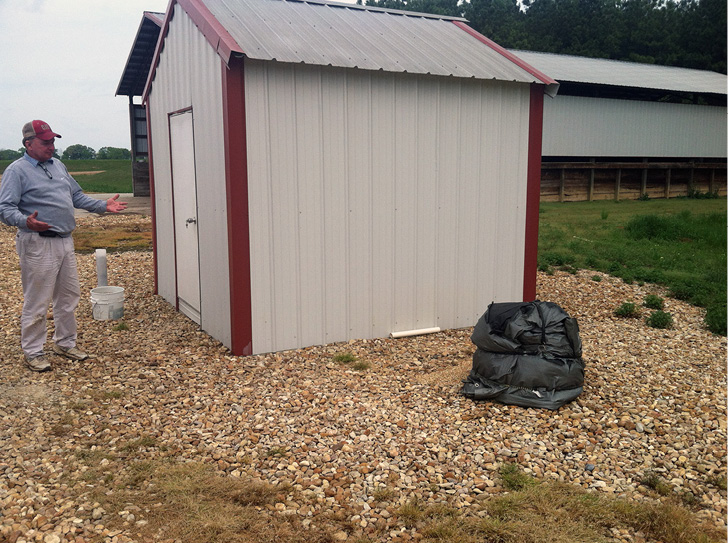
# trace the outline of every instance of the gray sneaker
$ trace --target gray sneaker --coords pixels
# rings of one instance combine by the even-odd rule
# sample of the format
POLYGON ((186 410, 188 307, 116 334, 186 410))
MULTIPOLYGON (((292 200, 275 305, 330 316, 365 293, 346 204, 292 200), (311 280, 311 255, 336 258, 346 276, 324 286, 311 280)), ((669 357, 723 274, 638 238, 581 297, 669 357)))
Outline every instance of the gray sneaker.
POLYGON ((31 358, 32 357, 24 356, 26 366, 31 370, 37 372, 43 372, 51 370, 51 365, 48 359, 45 354, 42 354, 31 358))
POLYGON ((90 356, 74 346, 69 348, 62 347, 56 344, 53 345, 53 350, 55 353, 70 359, 72 360, 81 361, 88 359, 90 356))

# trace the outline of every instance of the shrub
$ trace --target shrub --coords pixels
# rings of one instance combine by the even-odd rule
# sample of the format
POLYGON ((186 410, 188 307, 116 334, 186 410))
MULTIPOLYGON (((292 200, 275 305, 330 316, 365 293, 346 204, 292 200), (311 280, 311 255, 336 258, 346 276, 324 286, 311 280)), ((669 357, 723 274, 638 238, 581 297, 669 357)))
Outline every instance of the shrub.
POLYGON ((725 336, 728 329, 726 301, 711 304, 707 309, 705 319, 705 323, 707 327, 712 333, 725 336))
POLYGON ((707 192, 703 193, 698 189, 692 189, 692 188, 688 190, 687 199, 715 199, 719 198, 718 192, 707 192))
POLYGON ((651 314, 647 319, 647 324, 654 328, 660 329, 664 329, 671 328, 673 324, 672 314, 659 310, 651 313, 651 314))
POLYGON ((614 312, 614 314, 619 317, 630 318, 635 318, 639 316, 639 310, 635 303, 631 302, 623 302, 614 312))
POLYGON ((664 300, 660 297, 656 295, 650 294, 645 297, 643 304, 646 307, 651 309, 662 310, 664 306, 664 300))

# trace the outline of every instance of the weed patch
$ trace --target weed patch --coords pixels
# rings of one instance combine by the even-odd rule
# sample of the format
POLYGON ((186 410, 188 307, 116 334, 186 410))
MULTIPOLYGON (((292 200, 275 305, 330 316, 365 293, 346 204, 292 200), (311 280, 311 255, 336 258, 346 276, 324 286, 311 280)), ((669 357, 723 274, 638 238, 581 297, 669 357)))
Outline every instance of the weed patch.
POLYGON ((140 450, 149 448, 156 447, 157 443, 155 439, 150 436, 142 436, 142 437, 126 443, 119 448, 120 451, 126 453, 132 453, 140 450))
POLYGON ((152 249, 152 238, 151 223, 147 224, 119 225, 111 225, 90 229, 82 228, 76 229, 73 233, 74 245, 77 253, 90 253, 100 248, 106 249, 108 253, 130 251, 147 251, 152 249))

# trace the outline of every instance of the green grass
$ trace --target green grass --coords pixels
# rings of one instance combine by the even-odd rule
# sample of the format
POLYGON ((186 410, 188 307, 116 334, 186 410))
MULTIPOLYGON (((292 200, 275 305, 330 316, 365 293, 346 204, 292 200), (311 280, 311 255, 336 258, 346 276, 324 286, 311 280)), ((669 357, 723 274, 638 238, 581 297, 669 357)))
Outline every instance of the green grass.
POLYGON ((672 199, 660 200, 611 202, 542 203, 540 208, 539 269, 547 271, 572 267, 600 271, 619 277, 630 283, 635 281, 648 282, 667 286, 671 296, 707 309, 706 326, 715 333, 726 335, 726 203, 724 199, 672 199))
MULTIPOLYGON (((116 193, 132 193, 132 164, 130 160, 68 160, 63 163, 85 192, 116 193), (74 172, 97 172, 101 173, 89 174, 74 174, 74 172)), ((0 174, 13 161, 0 161, 0 174)))

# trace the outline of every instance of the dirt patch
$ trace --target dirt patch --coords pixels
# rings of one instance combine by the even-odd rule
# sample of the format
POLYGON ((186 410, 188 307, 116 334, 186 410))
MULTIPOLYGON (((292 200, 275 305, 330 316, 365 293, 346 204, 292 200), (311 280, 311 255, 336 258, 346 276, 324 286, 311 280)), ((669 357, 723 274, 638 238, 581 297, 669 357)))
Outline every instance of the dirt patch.
POLYGON ((0 401, 7 405, 32 403, 35 404, 48 404, 52 399, 53 393, 50 387, 44 383, 36 383, 27 385, 9 384, 0 384, 0 401))

